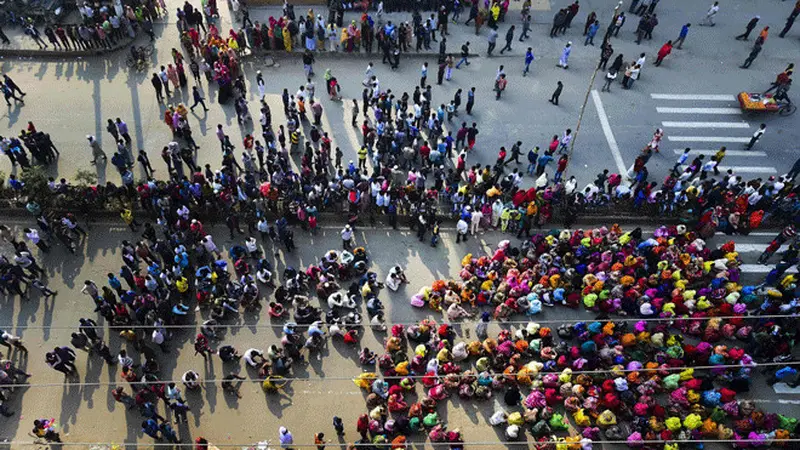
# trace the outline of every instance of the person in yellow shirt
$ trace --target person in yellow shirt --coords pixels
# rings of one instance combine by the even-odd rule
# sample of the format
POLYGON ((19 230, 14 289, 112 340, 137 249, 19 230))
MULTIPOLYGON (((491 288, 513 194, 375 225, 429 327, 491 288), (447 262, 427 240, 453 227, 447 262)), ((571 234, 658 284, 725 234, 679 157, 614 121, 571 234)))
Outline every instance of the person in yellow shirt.
POLYGON ((358 151, 358 168, 364 172, 362 173, 366 173, 367 168, 366 165, 367 156, 368 152, 366 147, 362 146, 358 151))
POLYGON ((122 209, 120 215, 123 220, 130 229, 135 232, 137 231, 139 225, 136 221, 131 210, 129 209, 122 209))

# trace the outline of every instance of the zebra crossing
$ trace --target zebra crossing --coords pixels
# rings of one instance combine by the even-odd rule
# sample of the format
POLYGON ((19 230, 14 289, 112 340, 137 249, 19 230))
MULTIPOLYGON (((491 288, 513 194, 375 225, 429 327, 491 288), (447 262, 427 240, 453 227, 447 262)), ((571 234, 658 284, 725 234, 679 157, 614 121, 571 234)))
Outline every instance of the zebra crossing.
POLYGON ((721 171, 731 170, 746 177, 778 174, 778 169, 769 165, 768 152, 757 150, 746 150, 746 146, 759 124, 755 123, 751 124, 744 120, 735 95, 721 94, 685 94, 651 93, 650 97, 655 105, 666 140, 661 146, 662 150, 666 147, 677 157, 688 147, 692 149, 690 156, 700 155, 713 156, 722 145, 727 147, 726 155, 719 167, 721 171))

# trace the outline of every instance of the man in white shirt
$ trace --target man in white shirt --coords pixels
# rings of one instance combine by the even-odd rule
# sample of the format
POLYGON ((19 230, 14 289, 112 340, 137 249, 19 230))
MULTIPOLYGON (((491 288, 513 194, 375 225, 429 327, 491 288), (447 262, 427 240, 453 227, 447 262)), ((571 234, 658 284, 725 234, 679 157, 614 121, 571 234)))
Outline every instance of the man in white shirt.
POLYGON ((22 231, 24 231, 26 238, 39 247, 43 252, 47 252, 49 250, 49 246, 42 240, 37 230, 28 228, 26 228, 22 231))
POLYGON ((457 223, 457 239, 456 243, 460 243, 463 240, 465 243, 468 239, 468 232, 469 226, 467 222, 463 216, 457 223))
POLYGON ((343 248, 348 251, 351 247, 354 234, 352 228, 348 223, 341 232, 341 236, 343 244, 343 248))
POLYGON ((719 2, 715 1, 712 6, 708 10, 706 15, 702 22, 698 25, 705 26, 716 26, 712 18, 718 13, 719 9, 719 2))
POLYGON ((472 214, 470 222, 470 234, 474 236, 478 232, 480 231, 480 222, 484 216, 480 210, 475 210, 472 214))

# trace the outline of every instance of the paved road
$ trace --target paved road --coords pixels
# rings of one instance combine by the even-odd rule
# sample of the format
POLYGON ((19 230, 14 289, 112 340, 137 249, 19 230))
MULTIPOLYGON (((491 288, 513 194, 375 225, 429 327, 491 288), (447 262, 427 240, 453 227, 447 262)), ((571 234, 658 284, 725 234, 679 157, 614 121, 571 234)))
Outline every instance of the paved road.
MULTIPOLYGON (((8 300, 3 304, 0 328, 22 335, 31 352, 23 364, 34 376, 31 383, 48 385, 30 387, 19 391, 9 405, 22 419, 0 420, 0 437, 15 441, 29 441, 26 433, 35 417, 55 417, 63 429, 66 440, 73 442, 104 442, 149 444, 151 440, 139 432, 140 415, 126 412, 111 398, 108 385, 119 382, 117 370, 106 366, 80 352, 77 363, 81 381, 101 384, 82 386, 65 382, 60 374, 45 367, 43 353, 54 346, 67 344, 79 317, 93 317, 91 301, 76 289, 86 278, 101 282, 106 272, 117 270, 121 263, 118 247, 120 240, 135 238, 128 230, 116 225, 97 224, 92 227, 81 256, 70 256, 60 248, 40 258, 46 269, 50 287, 60 292, 54 300, 44 301, 34 296, 30 301, 8 300)), ((295 434, 297 443, 309 443, 315 431, 332 432, 329 421, 334 414, 346 419, 348 436, 355 436, 354 419, 363 409, 363 396, 350 380, 360 369, 355 351, 338 342, 329 344, 319 359, 311 359, 310 364, 296 370, 297 377, 308 377, 307 381, 293 382, 284 395, 264 395, 256 384, 245 382, 242 400, 226 396, 214 384, 207 384, 202 392, 187 395, 192 409, 189 426, 181 426, 180 433, 185 440, 202 435, 218 443, 234 444, 275 438, 279 425, 287 425, 295 434)), ((368 249, 372 262, 371 268, 382 278, 393 264, 405 266, 411 283, 396 293, 384 291, 380 295, 387 307, 387 320, 392 323, 408 323, 432 316, 430 311, 411 308, 407 299, 422 286, 429 285, 436 279, 456 276, 464 253, 482 254, 507 236, 492 231, 464 244, 455 244, 453 234, 445 230, 439 249, 419 244, 412 232, 381 229, 359 229, 356 239, 368 249)), ((175 330, 170 343, 170 352, 159 358, 162 379, 177 379, 188 369, 196 370, 205 379, 218 379, 232 371, 239 371, 249 378, 256 375, 243 363, 224 367, 215 356, 209 365, 193 354, 191 340, 194 330, 175 330)), ((494 409, 493 403, 462 402, 454 399, 443 415, 450 427, 461 427, 468 441, 490 441, 503 440, 485 422, 494 409)), ((338 229, 322 228, 317 236, 298 235, 299 250, 290 256, 279 250, 277 258, 268 244, 264 249, 273 261, 279 274, 287 264, 300 268, 314 261, 327 249, 341 246, 338 229)), ((242 314, 227 331, 224 341, 243 351, 251 347, 263 349, 279 340, 280 332, 267 318, 242 314)), ((777 395, 759 379, 749 395, 765 402, 768 409, 787 413, 797 411, 790 394, 777 395), (788 404, 776 403, 788 399, 788 404)), ((735 239, 746 262, 752 264, 772 235, 771 231, 735 239)), ((588 319, 590 315, 560 308, 547 309, 536 319, 559 323, 588 319)), ((378 349, 385 335, 368 331, 362 345, 378 349)), ((745 275, 745 283, 755 283, 764 275, 754 263, 745 275)), ((103 333, 115 353, 121 347, 120 340, 105 329, 103 333)), ((230 246, 225 230, 213 230, 219 245, 230 246)), ((725 238, 716 238, 711 242, 718 245, 725 238)), ((474 326, 462 327, 461 334, 474 326)))
MULTIPOLYGON (((631 17, 619 36, 611 41, 628 62, 642 51, 649 57, 640 79, 630 91, 615 86, 610 94, 597 92, 604 76, 600 72, 588 100, 569 173, 588 183, 604 166, 616 171, 627 169, 659 125, 667 131, 661 153, 650 160, 652 178, 660 181, 677 158, 673 151, 689 146, 705 154, 725 144, 731 151, 722 164, 747 178, 785 173, 796 158, 793 145, 800 137, 792 119, 776 116, 742 117, 733 98, 741 90, 756 91, 764 89, 787 64, 797 59, 796 32, 790 32, 785 40, 775 36, 792 5, 783 1, 757 5, 751 2, 723 5, 714 28, 696 26, 707 6, 686 0, 658 4, 659 23, 652 40, 636 45, 633 41, 636 17, 631 17), (762 15, 760 25, 772 25, 773 32, 761 54, 749 71, 737 68, 748 52, 750 44, 733 39, 753 13, 762 15), (660 67, 652 66, 655 53, 664 41, 674 38, 683 22, 694 23, 683 50, 675 50, 660 67), (763 120, 768 132, 750 153, 742 150, 745 141, 763 120)), ((469 67, 454 71, 453 79, 433 88, 434 104, 446 103, 458 88, 478 87, 475 115, 457 119, 477 122, 481 133, 469 164, 492 164, 500 147, 521 139, 525 150, 535 145, 545 148, 552 136, 576 125, 600 49, 582 45, 581 23, 588 11, 597 10, 602 24, 611 19, 607 3, 594 0, 581 2, 581 11, 568 35, 554 39, 546 37, 553 11, 536 11, 531 38, 524 44, 515 41, 511 54, 486 58, 485 28, 478 37, 470 26, 452 25, 448 51, 457 52, 462 42, 470 39, 473 50, 481 54, 469 67), (499 65, 504 65, 510 84, 503 100, 495 101, 490 91, 499 65), (567 39, 575 43, 568 71, 554 66, 567 39), (532 46, 537 58, 528 77, 521 76, 524 47, 532 46), (558 108, 546 102, 559 79, 566 84, 558 108)), ((53 175, 71 177, 80 169, 97 170, 100 179, 119 180, 112 167, 89 167, 86 134, 97 135, 108 152, 112 145, 104 129, 108 118, 122 117, 133 130, 133 149, 147 149, 160 176, 167 172, 157 154, 172 137, 161 119, 165 106, 157 103, 147 73, 129 73, 124 65, 124 53, 105 58, 46 61, 5 59, 0 67, 29 92, 25 105, 8 107, 0 121, 0 134, 16 134, 29 120, 51 134, 64 155, 52 170, 53 175)), ((345 159, 354 159, 360 133, 349 125, 349 98, 361 98, 363 71, 371 57, 363 55, 350 57, 320 55, 315 68, 320 75, 327 67, 342 81, 344 102, 324 101, 323 128, 344 151, 345 159)), ((220 157, 214 132, 217 124, 223 124, 235 144, 253 127, 238 127, 232 105, 215 106, 215 90, 203 84, 201 88, 210 98, 211 112, 192 114, 190 121, 200 146, 199 163, 219 164, 220 157)), ((248 83, 254 83, 256 69, 264 72, 275 125, 285 123, 280 116, 280 94, 285 87, 293 93, 304 80, 299 59, 280 56, 278 69, 265 67, 261 57, 248 60, 243 67, 248 83)), ((400 70, 392 72, 375 57, 380 83, 397 94, 413 91, 423 61, 436 65, 434 55, 403 57, 400 70)), ((152 62, 154 66, 168 62, 170 49, 177 46, 177 29, 171 16, 157 29, 159 36, 152 62)), ((254 21, 278 14, 277 8, 253 9, 254 21)), ((185 89, 169 102, 190 102, 191 92, 185 89)), ((500 29, 501 36, 518 16, 512 12, 500 29)), ((250 110, 257 115, 257 98, 250 92, 250 110)), ((223 3, 222 29, 231 22, 223 3)), ((387 19, 408 20, 408 15, 395 13, 387 19)), ((1 160, 0 170, 11 171, 7 160, 1 160)), ((323 81, 317 76, 318 92, 324 91, 323 81)), ((446 128, 455 132, 459 124, 456 120, 446 128)), ((435 82, 435 68, 428 79, 435 82)), ((551 9, 561 5, 551 1, 551 9)))

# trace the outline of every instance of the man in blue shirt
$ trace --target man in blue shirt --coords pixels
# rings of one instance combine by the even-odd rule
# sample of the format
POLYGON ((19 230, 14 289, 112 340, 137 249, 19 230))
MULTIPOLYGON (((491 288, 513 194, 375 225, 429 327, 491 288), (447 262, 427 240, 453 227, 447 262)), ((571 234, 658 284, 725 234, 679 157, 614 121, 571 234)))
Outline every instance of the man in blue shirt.
POLYGON ((526 75, 529 71, 529 69, 531 62, 535 59, 531 47, 528 47, 528 48, 525 55, 525 63, 524 67, 523 76, 527 76, 526 75))
POLYGON ((683 43, 685 39, 688 34, 690 23, 684 24, 679 34, 679 36, 675 41, 675 47, 679 49, 681 49, 683 43))

